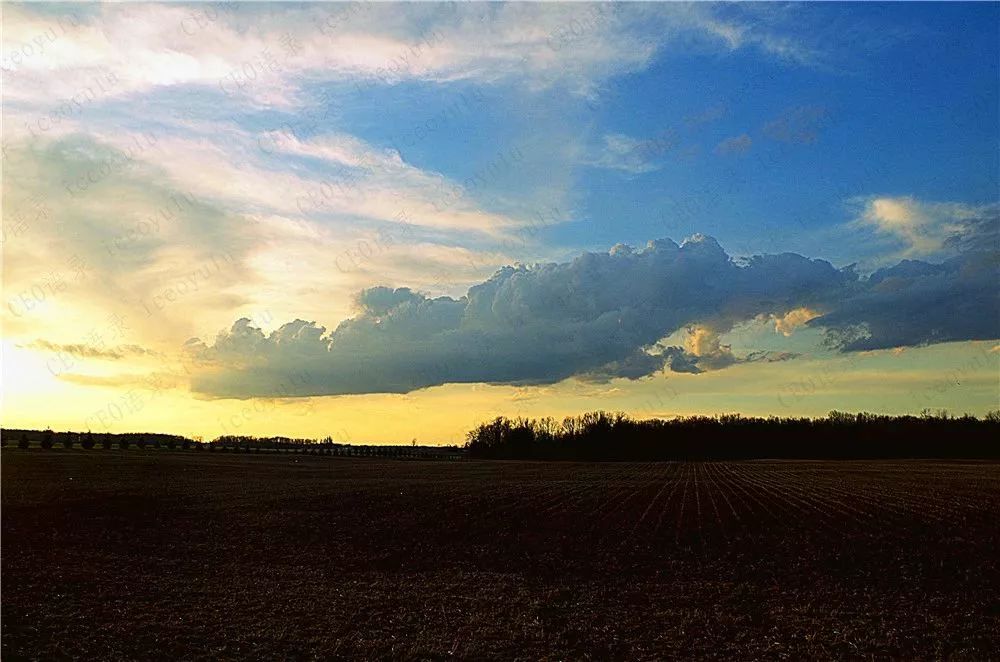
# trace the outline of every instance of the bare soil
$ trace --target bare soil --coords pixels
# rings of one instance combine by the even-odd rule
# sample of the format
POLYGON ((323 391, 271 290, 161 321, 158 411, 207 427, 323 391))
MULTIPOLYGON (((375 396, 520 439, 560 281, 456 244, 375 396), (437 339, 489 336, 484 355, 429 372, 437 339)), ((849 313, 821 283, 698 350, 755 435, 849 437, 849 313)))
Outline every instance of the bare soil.
POLYGON ((839 658, 988 659, 1000 649, 1000 464, 983 462, 923 461, 860 462, 566 463, 385 460, 147 450, 3 450, 2 465, 2 659, 485 659, 839 658))

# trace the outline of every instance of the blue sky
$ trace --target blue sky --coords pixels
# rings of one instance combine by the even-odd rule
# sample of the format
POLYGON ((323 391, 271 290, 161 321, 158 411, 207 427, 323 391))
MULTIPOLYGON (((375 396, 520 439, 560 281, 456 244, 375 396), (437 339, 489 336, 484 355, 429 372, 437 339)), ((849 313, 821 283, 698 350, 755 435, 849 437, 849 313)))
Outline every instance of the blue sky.
MULTIPOLYGON (((556 410, 605 402, 573 399, 601 382, 629 409, 630 396, 667 378, 684 380, 692 394, 720 375, 740 378, 711 399, 678 405, 674 413, 766 406, 736 396, 746 382, 843 357, 829 354, 831 333, 843 341, 837 352, 861 352, 881 366, 890 350, 913 383, 933 383, 947 355, 926 348, 945 340, 959 366, 984 355, 975 392, 947 391, 940 404, 984 410, 996 402, 996 291, 973 265, 996 244, 1000 86, 1000 7, 993 3, 657 4, 178 4, 4 5, 4 219, 32 219, 4 227, 5 347, 17 365, 40 372, 14 404, 29 412, 60 388, 79 403, 66 424, 93 424, 94 408, 161 377, 172 400, 223 421, 245 399, 276 396, 260 385, 341 348, 360 353, 396 377, 387 380, 343 379, 340 362, 293 399, 342 416, 350 398, 412 398, 471 398, 487 386, 503 389, 470 411, 478 415, 532 398, 556 410), (619 278, 693 278, 669 287, 689 308, 629 299, 644 285, 619 278), (549 328, 491 336, 495 351, 472 353, 477 323, 494 333, 526 315, 536 322, 553 312, 549 328), (730 272, 729 260, 782 252, 827 261, 831 269, 783 258, 744 272, 730 272), (193 348, 215 353, 209 367, 170 372, 193 348), (128 333, 95 347, 110 318, 128 318, 128 333), (566 343, 581 343, 565 369, 545 368, 566 343), (489 321, 475 307, 474 288, 494 295, 489 321), (553 292, 589 280, 592 268, 608 270, 588 291, 553 292), (496 273, 502 266, 557 262, 550 270, 496 273), (60 347, 76 358, 65 372, 48 368, 60 347), (278 348, 307 338, 320 343, 288 358, 278 348), (692 238, 678 253, 667 244, 642 251, 650 240, 692 238), (390 350, 372 340, 390 329, 399 334, 390 350), (363 302, 385 295, 393 302, 387 310, 363 302), (882 273, 904 259, 943 267, 904 266, 882 273), (411 347, 420 337, 455 343, 411 347), (804 283, 793 297, 778 280, 804 283), (440 365, 413 367, 422 352, 440 365), (589 327, 567 331, 587 310, 589 327), (864 326, 867 341, 842 335, 864 326), (836 270, 856 264, 849 283, 836 270), (586 251, 606 257, 575 262, 586 251)), ((796 400, 810 413, 848 396, 836 389, 796 400)), ((912 397, 886 389, 875 405, 902 411, 912 397)), ((141 420, 171 422, 150 399, 141 420)), ((470 421, 440 420, 450 435, 470 421)), ((322 427, 285 416, 285 425, 322 427)))

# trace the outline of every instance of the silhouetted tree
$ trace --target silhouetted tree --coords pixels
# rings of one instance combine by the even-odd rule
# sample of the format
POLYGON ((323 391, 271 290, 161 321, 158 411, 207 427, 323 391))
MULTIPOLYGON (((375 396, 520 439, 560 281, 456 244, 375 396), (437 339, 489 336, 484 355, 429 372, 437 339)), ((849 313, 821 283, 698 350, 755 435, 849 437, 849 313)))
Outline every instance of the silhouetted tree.
POLYGON ((130 442, 129 438, 125 436, 121 436, 118 440, 118 445, 121 450, 127 450, 130 446, 130 442))
POLYGON ((89 450, 94 448, 95 443, 93 437, 92 432, 88 431, 81 442, 82 448, 89 450))
POLYGON ((73 439, 73 433, 69 432, 64 433, 62 440, 63 447, 66 449, 72 449, 74 440, 73 439))
POLYGON ((43 434, 43 436, 40 444, 41 448, 46 449, 51 449, 53 445, 53 441, 54 437, 51 429, 46 429, 43 434))
POLYGON ((29 442, 28 438, 26 434, 22 433, 20 437, 18 445, 20 449, 29 449, 29 442))
POLYGON ((113 437, 109 434, 103 434, 102 437, 102 445, 104 449, 109 450, 113 448, 114 442, 113 437))

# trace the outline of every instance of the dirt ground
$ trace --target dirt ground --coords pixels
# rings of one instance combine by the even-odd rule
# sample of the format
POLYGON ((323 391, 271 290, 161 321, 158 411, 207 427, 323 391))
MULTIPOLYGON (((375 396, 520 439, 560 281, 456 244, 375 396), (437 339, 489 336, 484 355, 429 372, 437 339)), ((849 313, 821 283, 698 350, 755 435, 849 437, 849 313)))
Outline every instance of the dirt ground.
POLYGON ((822 658, 987 659, 1000 649, 1000 464, 980 462, 890 461, 885 462, 565 463, 385 460, 153 450, 2 450, 2 655, 4 659, 299 659, 416 658, 503 659, 822 658))

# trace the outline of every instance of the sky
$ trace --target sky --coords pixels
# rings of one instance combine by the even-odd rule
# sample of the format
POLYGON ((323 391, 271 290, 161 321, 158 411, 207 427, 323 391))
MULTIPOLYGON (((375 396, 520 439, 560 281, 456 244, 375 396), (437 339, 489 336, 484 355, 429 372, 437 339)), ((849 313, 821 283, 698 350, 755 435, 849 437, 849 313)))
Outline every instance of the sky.
POLYGON ((993 3, 685 4, 374 3, 2 4, 3 426, 102 431, 159 431, 211 438, 223 434, 325 437, 355 443, 461 443, 467 429, 494 416, 565 416, 603 408, 642 417, 730 413, 814 417, 832 410, 916 413, 926 409, 978 414, 1000 408, 1000 307, 997 252, 1000 227, 1000 5, 993 3))

